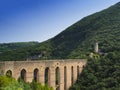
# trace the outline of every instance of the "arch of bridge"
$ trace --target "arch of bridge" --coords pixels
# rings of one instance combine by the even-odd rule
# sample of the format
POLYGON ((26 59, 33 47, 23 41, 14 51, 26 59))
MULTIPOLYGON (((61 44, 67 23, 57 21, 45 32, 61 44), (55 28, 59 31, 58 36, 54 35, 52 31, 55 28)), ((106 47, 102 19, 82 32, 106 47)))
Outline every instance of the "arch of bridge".
POLYGON ((25 76, 24 78, 26 82, 32 82, 32 81, 35 77, 34 72, 36 68, 38 72, 36 73, 38 73, 37 77, 38 75, 37 81, 43 84, 45 84, 45 69, 48 68, 49 68, 49 73, 48 78, 49 76, 48 80, 49 78, 48 83, 48 85, 53 87, 54 89, 55 90, 57 86, 56 83, 56 77, 55 79, 56 75, 55 76, 56 72, 56 68, 59 68, 59 74, 60 72, 59 78, 60 76, 59 85, 59 90, 68 90, 69 87, 77 80, 78 74, 80 74, 87 62, 87 60, 79 59, 73 59, 69 60, 48 60, 32 61, 10 61, 0 62, 0 69, 4 74, 9 70, 11 70, 12 74, 12 76, 16 79, 20 78, 21 72, 23 70, 25 70, 26 71, 25 76))

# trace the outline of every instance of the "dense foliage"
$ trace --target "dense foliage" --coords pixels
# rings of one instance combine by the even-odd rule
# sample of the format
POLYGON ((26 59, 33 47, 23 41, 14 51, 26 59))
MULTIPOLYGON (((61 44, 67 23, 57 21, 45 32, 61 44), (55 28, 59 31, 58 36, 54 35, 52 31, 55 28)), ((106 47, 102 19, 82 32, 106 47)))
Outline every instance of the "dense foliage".
POLYGON ((1 52, 13 50, 20 49, 28 47, 32 47, 33 46, 38 45, 38 42, 18 42, 14 43, 4 43, 2 44, 1 42, 0 46, 0 50, 1 52))
POLYGON ((109 53, 107 53, 109 54, 105 56, 98 59, 90 59, 88 60, 88 64, 84 70, 83 71, 83 72, 78 79, 75 85, 72 86, 70 90, 120 90, 120 53, 115 51, 109 53))
POLYGON ((15 43, 6 43, 0 44, 0 60, 4 61, 2 60, 9 60, 7 61, 12 60, 26 60, 28 57, 28 55, 29 57, 33 50, 34 53, 34 48, 38 46, 40 44, 37 42, 19 42, 15 43))
POLYGON ((0 76, 0 90, 53 90, 53 88, 52 87, 48 87, 47 85, 44 86, 39 83, 38 83, 34 81, 31 83, 27 83, 21 80, 22 81, 16 81, 14 78, 6 76, 0 76))

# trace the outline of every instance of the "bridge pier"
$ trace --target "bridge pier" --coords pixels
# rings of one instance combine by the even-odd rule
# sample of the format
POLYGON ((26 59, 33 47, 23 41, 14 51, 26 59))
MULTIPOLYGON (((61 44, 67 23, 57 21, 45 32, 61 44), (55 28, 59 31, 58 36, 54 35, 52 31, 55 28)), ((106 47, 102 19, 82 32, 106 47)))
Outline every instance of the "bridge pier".
POLYGON ((39 76, 39 81, 43 86, 45 84, 44 81, 45 83, 44 79, 44 75, 45 75, 44 69, 40 69, 39 76))
POLYGON ((77 78, 77 66, 75 66, 73 71, 74 75, 73 74, 74 79, 73 80, 73 84, 76 82, 77 78))
POLYGON ((27 73, 26 71, 26 75, 25 79, 26 77, 26 82, 32 82, 33 80, 33 76, 34 78, 33 73, 34 72, 29 71, 27 73))
POLYGON ((68 65, 67 70, 67 78, 66 76, 67 80, 66 78, 67 82, 66 84, 67 90, 68 90, 71 85, 71 67, 72 66, 68 65), (68 70, 68 68, 69 68, 69 69, 68 70))
POLYGON ((64 90, 64 67, 61 67, 60 70, 60 90, 64 90))
POLYGON ((50 82, 49 83, 50 87, 51 87, 55 88, 53 89, 56 90, 55 79, 55 69, 56 68, 52 67, 50 69, 50 82))

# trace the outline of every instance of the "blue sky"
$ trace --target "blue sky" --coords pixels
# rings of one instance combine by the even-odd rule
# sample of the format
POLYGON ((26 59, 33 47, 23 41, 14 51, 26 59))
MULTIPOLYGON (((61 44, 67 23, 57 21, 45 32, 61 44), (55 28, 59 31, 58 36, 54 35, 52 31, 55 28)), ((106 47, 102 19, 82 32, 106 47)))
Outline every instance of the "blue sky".
POLYGON ((17 42, 36 41, 37 41, 41 42, 53 37, 64 30, 69 26, 76 22, 82 18, 89 15, 107 8, 112 5, 120 1, 118 0, 0 0, 0 43, 17 42))

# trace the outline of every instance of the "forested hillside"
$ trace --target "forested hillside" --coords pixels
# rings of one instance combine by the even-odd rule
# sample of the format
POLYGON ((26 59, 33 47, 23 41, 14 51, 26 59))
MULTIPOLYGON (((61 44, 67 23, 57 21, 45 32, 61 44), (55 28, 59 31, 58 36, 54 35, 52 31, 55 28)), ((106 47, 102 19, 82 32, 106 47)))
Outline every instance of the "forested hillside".
POLYGON ((31 53, 30 51, 34 49, 34 47, 38 47, 39 43, 37 42, 18 42, 14 43, 6 43, 0 44, 0 59, 1 61, 6 60, 26 60, 30 52, 31 53))
POLYGON ((47 59, 72 58, 84 58, 88 57, 90 52, 93 52, 93 48, 96 41, 100 42, 99 43, 101 53, 102 52, 107 53, 111 52, 116 49, 116 50, 120 50, 120 3, 118 3, 100 12, 98 12, 89 16, 85 17, 68 28, 53 38, 46 41, 42 43, 31 43, 32 45, 29 43, 28 47, 27 45, 23 46, 21 44, 19 48, 19 44, 6 44, 8 45, 2 44, 0 46, 0 60, 25 60, 30 57, 37 56, 39 56, 38 59, 47 59), (22 46, 22 48, 20 47, 22 46))
POLYGON ((14 43, 1 43, 0 46, 0 50, 1 52, 13 50, 20 49, 28 47, 32 47, 33 46, 38 45, 38 42, 18 42, 14 43))
POLYGON ((108 55, 104 56, 102 56, 102 57, 98 59, 92 58, 93 59, 88 59, 88 63, 87 65, 80 76, 79 77, 75 84, 69 89, 72 90, 120 90, 120 53, 117 49, 112 52, 108 53, 108 55))

